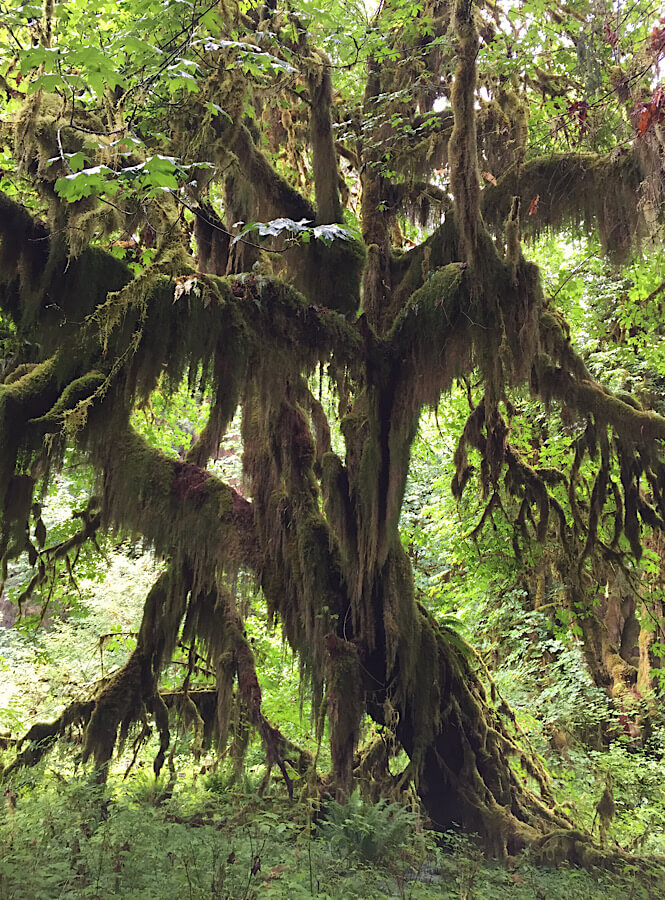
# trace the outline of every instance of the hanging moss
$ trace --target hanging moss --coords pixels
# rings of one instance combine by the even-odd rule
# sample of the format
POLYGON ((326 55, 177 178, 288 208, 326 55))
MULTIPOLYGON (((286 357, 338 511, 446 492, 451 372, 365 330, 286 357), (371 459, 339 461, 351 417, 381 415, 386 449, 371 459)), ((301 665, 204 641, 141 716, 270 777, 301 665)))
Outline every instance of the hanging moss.
POLYGON ((457 0, 454 7, 453 18, 457 43, 457 64, 451 96, 454 118, 454 125, 448 148, 451 190, 454 198, 461 245, 464 252, 464 259, 470 263, 475 262, 480 224, 480 190, 477 151, 476 117, 475 112, 476 62, 479 43, 474 18, 473 6, 465 0, 457 0))
POLYGON ((483 157, 482 164, 489 175, 496 179, 503 175, 510 166, 521 163, 525 153, 528 135, 528 105, 524 98, 520 97, 514 85, 505 82, 494 91, 494 96, 487 100, 481 100, 477 115, 477 124, 479 147, 483 157))
MULTIPOLYGON (((67 161, 67 155, 89 150, 83 132, 88 130, 101 135, 106 129, 106 124, 100 115, 80 107, 74 110, 67 108, 67 101, 58 95, 36 91, 25 102, 15 120, 6 124, 5 129, 14 137, 14 145, 19 171, 29 176, 48 205, 50 226, 53 231, 61 234, 68 257, 75 257, 84 249, 94 234, 107 235, 125 225, 124 219, 113 204, 100 204, 96 198, 86 198, 70 203, 57 195, 54 186, 57 179, 71 173, 67 161), (72 126, 74 116, 78 127, 72 126)), ((98 162, 112 166, 118 159, 119 148, 110 145, 104 149, 97 148, 98 162)))
POLYGON ((414 292, 423 285, 430 273, 461 259, 457 227, 455 221, 454 212, 447 213, 444 223, 426 241, 407 253, 393 257, 391 264, 392 282, 394 286, 393 297, 396 311, 401 310, 414 292))
POLYGON ((422 287, 411 294, 408 302, 395 321, 388 338, 392 355, 402 368, 400 375, 406 392, 410 392, 419 407, 436 401, 440 394, 448 389, 454 377, 467 368, 470 360, 470 344, 468 330, 468 319, 465 315, 470 303, 470 289, 467 269, 464 263, 454 263, 434 272, 422 287))
POLYGON ((537 202, 534 214, 524 218, 523 228, 534 236, 546 229, 552 229, 567 225, 586 229, 597 228, 603 251, 619 258, 624 257, 641 233, 639 205, 636 201, 644 176, 638 156, 632 152, 606 154, 576 153, 554 153, 516 165, 501 178, 496 186, 486 185, 482 195, 483 217, 498 232, 509 211, 513 196, 519 195, 525 205, 537 202))
POLYGON ((30 216, 21 206, 0 193, 0 303, 14 319, 21 333, 40 343, 44 353, 52 353, 70 337, 77 336, 85 319, 104 299, 109 291, 118 290, 132 277, 129 269, 120 261, 98 249, 88 249, 78 259, 68 261, 66 249, 57 237, 50 237, 44 227, 30 216))
POLYGON ((194 236, 196 244, 197 267, 200 272, 222 276, 226 274, 229 257, 230 242, 231 238, 226 226, 211 204, 200 202, 195 214, 194 229, 194 236))
POLYGON ((63 427, 64 422, 70 431, 78 429, 72 427, 71 421, 67 422, 67 417, 79 407, 86 404, 106 382, 106 376, 99 372, 92 371, 69 383, 62 392, 53 406, 45 415, 32 420, 33 424, 41 426, 45 432, 59 432, 63 427))
MULTIPOLYGON (((0 445, 0 498, 4 498, 16 470, 20 451, 33 451, 40 448, 42 432, 39 428, 30 429, 31 420, 37 419, 48 411, 56 400, 58 395, 58 383, 57 372, 62 359, 56 355, 31 368, 20 377, 8 384, 0 385, 0 434, 2 438, 0 445)), ((10 521, 9 512, 5 510, 5 523, 10 521)))
POLYGON ((326 516, 339 540, 342 555, 346 560, 348 565, 353 565, 352 561, 357 553, 357 537, 356 524, 350 497, 350 489, 347 470, 335 453, 329 452, 322 457, 322 474, 321 479, 326 511, 326 516))
POLYGON ((18 753, 14 761, 1 773, 5 779, 20 768, 33 766, 37 764, 53 746, 58 739, 63 736, 75 726, 84 727, 89 720, 94 706, 94 701, 81 702, 76 701, 71 704, 53 721, 49 723, 35 723, 17 744, 18 753), (25 743, 29 746, 21 748, 25 743))
POLYGON ((329 247, 318 240, 309 243, 297 253, 293 253, 294 261, 294 283, 307 297, 309 301, 319 306, 323 306, 351 317, 358 310, 360 303, 360 287, 366 259, 365 244, 354 238, 346 240, 337 238, 329 247))
POLYGON ((313 50, 311 61, 307 60, 308 72, 308 83, 310 98, 310 137, 312 149, 312 163, 317 211, 317 220, 318 224, 341 223, 343 219, 338 186, 338 169, 333 136, 331 112, 332 100, 332 82, 330 70, 330 60, 326 54, 313 50))

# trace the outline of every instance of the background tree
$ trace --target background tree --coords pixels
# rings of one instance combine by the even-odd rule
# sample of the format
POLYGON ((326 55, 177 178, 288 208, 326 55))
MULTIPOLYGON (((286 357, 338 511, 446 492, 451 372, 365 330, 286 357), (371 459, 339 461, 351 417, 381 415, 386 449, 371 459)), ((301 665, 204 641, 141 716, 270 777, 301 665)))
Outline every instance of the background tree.
POLYGON ((301 771, 310 764, 263 715, 253 655, 230 587, 240 570, 254 573, 309 682, 316 719, 328 715, 333 789, 341 800, 350 790, 364 713, 393 729, 430 817, 441 828, 457 822, 478 832, 498 855, 537 843, 544 856, 593 863, 604 859, 555 807, 547 778, 469 647, 416 602, 411 565, 400 540, 399 523, 413 442, 422 410, 437 403, 458 379, 473 379, 469 414, 455 453, 454 495, 459 498, 473 473, 469 454, 479 457, 478 482, 486 501, 478 532, 501 505, 504 488, 516 498, 514 547, 518 553, 529 539, 557 541, 556 563, 589 646, 606 641, 596 656, 613 677, 611 643, 586 609, 585 579, 599 553, 619 567, 642 553, 641 523, 660 529, 665 511, 662 450, 665 419, 595 381, 570 339, 567 323, 522 252, 521 232, 568 227, 593 234, 617 264, 662 227, 663 91, 653 85, 663 51, 662 28, 635 6, 601 21, 592 7, 537 9, 520 14, 461 1, 450 4, 381 4, 370 21, 358 9, 346 40, 327 21, 269 4, 148 5, 136 17, 129 6, 99 7, 98 49, 89 39, 89 6, 12 7, 4 20, 6 113, 0 259, 6 351, 0 398, 3 562, 26 551, 35 570, 25 596, 46 582, 50 562, 104 529, 121 528, 142 537, 170 562, 147 597, 136 649, 93 699, 70 706, 54 724, 35 726, 20 765, 77 719, 86 724, 86 749, 103 779, 115 745, 137 721, 152 715, 160 733, 159 772, 171 741, 167 699, 159 690, 159 676, 180 638, 201 649, 215 672, 214 703, 199 708, 185 689, 181 707, 226 743, 234 694, 290 788, 287 758, 301 771), (160 385, 176 386, 185 375, 211 398, 209 419, 180 461, 155 451, 134 427, 131 411, 160 385), (99 480, 72 546, 48 545, 35 496, 72 444, 95 466, 99 480), (510 439, 515 400, 525 388, 546 403, 562 404, 577 433, 568 470, 541 465, 510 439), (241 408, 244 484, 232 488, 206 469, 237 409, 241 408), (330 422, 310 377, 325 366, 340 425, 330 422), (582 467, 592 491, 582 495, 582 467))

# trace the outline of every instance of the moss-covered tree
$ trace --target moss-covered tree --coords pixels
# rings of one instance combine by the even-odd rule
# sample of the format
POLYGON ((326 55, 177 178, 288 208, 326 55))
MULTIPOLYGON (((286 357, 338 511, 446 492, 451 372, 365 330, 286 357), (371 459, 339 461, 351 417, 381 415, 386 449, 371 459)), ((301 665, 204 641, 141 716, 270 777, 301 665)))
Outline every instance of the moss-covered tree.
MULTIPOLYGON (((85 725, 85 752, 103 777, 115 746, 134 724, 152 716, 160 734, 158 772, 170 745, 170 706, 225 744, 236 702, 291 788, 285 759, 301 772, 312 764, 264 718, 252 652, 229 583, 240 569, 253 573, 301 664, 319 722, 327 714, 332 752, 332 789, 342 800, 351 790, 363 715, 389 726, 410 759, 410 773, 433 823, 471 828, 499 855, 536 844, 542 853, 593 864, 603 857, 555 807, 546 775, 471 650, 416 603, 411 566, 400 542, 399 523, 412 443, 422 409, 443 402, 455 379, 475 373, 484 390, 459 438, 453 492, 459 497, 470 477, 469 452, 479 453, 488 516, 505 486, 519 499, 515 539, 557 540, 571 591, 580 590, 586 561, 594 552, 617 553, 622 541, 639 558, 641 522, 659 529, 665 520, 665 419, 596 383, 570 341, 567 325, 522 251, 522 230, 598 229, 604 250, 619 260, 662 226, 663 159, 662 102, 648 85, 665 42, 651 35, 647 57, 624 52, 595 87, 620 136, 588 131, 594 115, 578 94, 581 79, 552 53, 540 66, 529 18, 515 25, 498 6, 461 0, 381 5, 350 54, 331 57, 316 46, 317 25, 292 9, 225 1, 167 19, 149 4, 140 20, 100 7, 110 34, 100 53, 85 53, 77 11, 46 2, 41 23, 22 21, 20 10, 1 27, 15 50, 1 74, 8 104, 0 132, 8 165, 0 195, 0 302, 7 327, 0 399, 2 563, 26 551, 36 566, 31 591, 47 576, 48 549, 37 535, 39 487, 73 444, 96 468, 98 485, 77 541, 116 527, 140 536, 170 563, 147 597, 135 652, 95 696, 33 732, 16 764, 27 763, 75 720, 85 725), (161 383, 178 384, 186 373, 211 396, 210 418, 183 460, 172 460, 151 448, 132 426, 131 411, 161 383), (511 394, 526 388, 547 403, 563 404, 581 425, 568 473, 537 470, 510 442, 511 394), (181 636, 209 656, 217 683, 205 696, 160 694, 160 675, 181 636), (227 486, 206 468, 237 409, 241 412, 245 492, 227 486), (336 401, 344 452, 334 451, 330 423, 309 377, 325 370, 336 401), (547 130, 542 114, 528 122, 538 98, 555 99, 558 127, 547 130), (589 502, 578 497, 577 475, 588 458, 596 468, 589 502), (426 230, 409 246, 400 229, 409 217, 426 230), (598 524, 607 511, 615 520, 614 540, 606 543, 598 524), (232 240, 233 222, 264 223, 232 240), (563 479, 568 488, 565 508, 551 487, 563 479), (515 62, 511 40, 532 55, 515 62), (359 227, 354 231, 347 205, 357 204, 359 227), (159 33, 158 54, 143 28, 159 33)), ((578 36, 579 16, 553 6, 549 22, 566 54, 600 40, 594 28, 578 36)))

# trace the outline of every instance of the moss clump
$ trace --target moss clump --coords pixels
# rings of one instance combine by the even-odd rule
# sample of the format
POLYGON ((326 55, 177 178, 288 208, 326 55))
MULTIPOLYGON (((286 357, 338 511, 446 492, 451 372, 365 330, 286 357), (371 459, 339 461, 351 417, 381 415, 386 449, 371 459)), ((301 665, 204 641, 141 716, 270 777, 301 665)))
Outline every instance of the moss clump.
POLYGON ((298 267, 295 272, 294 283, 306 296, 311 303, 334 310, 347 316, 351 316, 356 313, 360 305, 360 289, 366 258, 365 246, 360 240, 353 238, 346 240, 336 238, 331 245, 327 246, 317 239, 298 251, 298 267))
POLYGON ((429 274, 461 259, 458 232, 453 211, 446 215, 445 220, 425 242, 407 253, 393 258, 391 265, 391 280, 394 286, 393 299, 396 315, 406 304, 414 292, 420 288, 427 279, 429 274))
POLYGON ((42 416, 33 420, 33 424, 41 426, 45 432, 59 432, 65 425, 69 431, 75 431, 84 424, 85 418, 84 411, 95 396, 107 382, 107 377, 102 373, 94 371, 72 381, 66 386, 49 412, 42 416), (82 416, 84 421, 75 424, 73 416, 82 416))

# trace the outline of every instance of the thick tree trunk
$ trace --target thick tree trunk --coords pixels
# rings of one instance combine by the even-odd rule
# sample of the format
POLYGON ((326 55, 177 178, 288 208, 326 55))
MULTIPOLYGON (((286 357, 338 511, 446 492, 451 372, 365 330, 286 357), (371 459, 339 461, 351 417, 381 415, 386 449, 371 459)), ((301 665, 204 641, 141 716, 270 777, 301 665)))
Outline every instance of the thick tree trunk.
POLYGON ((365 680, 368 713, 378 722, 386 725, 391 719, 397 739, 410 757, 420 797, 434 825, 443 830, 459 826, 479 834, 490 853, 501 856, 518 851, 554 829, 570 828, 571 823, 553 810, 553 799, 546 774, 525 741, 520 740, 519 730, 509 709, 498 697, 490 681, 489 688, 494 697, 489 697, 481 679, 482 665, 473 652, 457 635, 442 628, 415 600, 410 565, 400 544, 393 546, 375 588, 375 621, 374 650, 360 654, 365 680), (510 759, 518 760, 526 777, 511 769, 510 759), (530 787, 527 780, 540 792, 540 797, 530 787))

